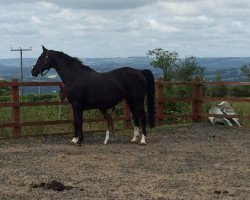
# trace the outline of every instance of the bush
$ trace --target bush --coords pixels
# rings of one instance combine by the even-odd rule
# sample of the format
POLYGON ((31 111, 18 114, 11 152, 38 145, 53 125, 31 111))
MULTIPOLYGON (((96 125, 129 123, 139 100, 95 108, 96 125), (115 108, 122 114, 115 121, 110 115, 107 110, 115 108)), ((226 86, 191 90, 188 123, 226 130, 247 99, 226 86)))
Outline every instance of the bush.
POLYGON ((230 96, 241 97, 250 97, 250 86, 234 86, 231 90, 230 92, 230 96))
POLYGON ((6 96, 0 96, 0 102, 10 102, 10 95, 6 96))
MULTIPOLYGON (((0 87, 0 96, 6 96, 10 94, 10 87, 0 87)), ((3 83, 6 81, 0 81, 0 82, 4 82, 3 83)))
POLYGON ((35 101, 49 101, 53 100, 58 99, 58 95, 56 94, 45 94, 39 95, 31 94, 27 94, 29 95, 24 95, 22 99, 22 100, 27 102, 32 101, 32 102, 35 101))

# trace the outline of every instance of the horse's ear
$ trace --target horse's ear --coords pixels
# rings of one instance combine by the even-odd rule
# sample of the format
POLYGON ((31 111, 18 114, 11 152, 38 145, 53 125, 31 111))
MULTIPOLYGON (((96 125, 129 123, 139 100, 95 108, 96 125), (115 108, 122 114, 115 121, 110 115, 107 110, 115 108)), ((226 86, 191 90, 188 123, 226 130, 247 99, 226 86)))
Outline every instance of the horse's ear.
POLYGON ((43 52, 47 51, 47 49, 42 45, 43 52))

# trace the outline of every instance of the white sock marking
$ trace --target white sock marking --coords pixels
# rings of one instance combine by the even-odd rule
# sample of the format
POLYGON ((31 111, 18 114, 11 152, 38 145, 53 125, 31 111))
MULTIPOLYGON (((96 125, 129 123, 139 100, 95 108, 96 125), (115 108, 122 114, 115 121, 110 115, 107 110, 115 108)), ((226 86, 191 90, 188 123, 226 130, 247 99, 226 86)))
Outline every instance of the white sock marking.
POLYGON ((139 127, 134 127, 134 136, 132 140, 130 141, 134 142, 137 142, 137 138, 139 135, 139 127))
POLYGON ((106 132, 106 136, 104 142, 104 144, 108 144, 107 143, 109 139, 109 131, 107 130, 106 132))
POLYGON ((78 137, 74 137, 71 141, 71 142, 76 144, 78 142, 79 138, 78 137))
POLYGON ((142 137, 140 143, 142 144, 146 144, 146 140, 145 142, 146 137, 142 134, 142 137))

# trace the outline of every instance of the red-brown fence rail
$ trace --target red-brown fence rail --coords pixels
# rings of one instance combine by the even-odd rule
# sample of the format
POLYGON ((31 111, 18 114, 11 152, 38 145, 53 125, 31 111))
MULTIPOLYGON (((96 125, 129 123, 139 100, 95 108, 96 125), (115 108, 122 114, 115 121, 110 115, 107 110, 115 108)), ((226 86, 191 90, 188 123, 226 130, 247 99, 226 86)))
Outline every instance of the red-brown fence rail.
MULTIPOLYGON (((234 102, 243 102, 250 103, 250 98, 228 97, 219 98, 217 97, 208 97, 203 94, 203 88, 208 85, 225 85, 250 86, 250 82, 202 82, 198 81, 190 82, 167 82, 159 80, 156 83, 156 92, 157 90, 156 97, 156 113, 158 124, 159 125, 163 124, 163 120, 169 118, 183 118, 192 119, 193 122, 201 122, 204 118, 211 117, 219 117, 217 118, 230 117, 227 115, 213 114, 203 113, 203 107, 204 103, 209 102, 223 101, 234 102), (163 88, 167 85, 171 85, 192 86, 192 93, 191 97, 187 98, 169 98, 165 97, 163 93, 163 88), (163 104, 167 102, 190 102, 192 105, 192 112, 189 114, 178 114, 172 115, 164 114, 163 104)), ((230 115, 231 118, 238 118, 248 120, 250 120, 250 115, 241 116, 243 115, 230 115)))
MULTIPOLYGON (((10 107, 12 111, 11 112, 11 122, 5 123, 0 123, 0 132, 2 128, 12 128, 12 134, 15 139, 21 136, 21 127, 31 126, 44 125, 48 125, 69 124, 73 124, 73 119, 58 120, 36 121, 22 121, 21 119, 20 108, 23 107, 44 106, 59 105, 69 105, 69 102, 65 101, 63 102, 59 101, 51 101, 29 102, 21 102, 19 96, 20 90, 18 89, 22 86, 59 86, 63 84, 60 82, 18 82, 16 78, 10 82, 0 82, 0 87, 10 87, 10 92, 11 102, 0 102, 0 107, 10 107)), ((113 119, 116 121, 124 121, 124 128, 128 128, 131 120, 131 116, 126 102, 125 101, 123 107, 124 114, 123 116, 119 116, 113 119)), ((83 120, 85 123, 98 122, 102 122, 103 120, 99 118, 88 118, 83 120)), ((1 112, 0 115, 1 118, 1 112)))
MULTIPOLYGON (((203 95, 203 87, 206 85, 223 85, 227 84, 236 85, 245 85, 250 86, 250 82, 193 82, 165 82, 157 79, 156 84, 156 117, 157 125, 162 125, 165 119, 172 118, 181 118, 192 119, 193 122, 199 122, 205 118, 210 116, 219 117, 229 117, 224 115, 214 115, 208 114, 203 112, 203 104, 207 102, 216 101, 243 102, 250 103, 250 98, 227 98, 207 97, 203 95), (164 96, 163 88, 167 85, 177 85, 188 86, 192 87, 192 93, 191 97, 187 98, 168 98, 164 96), (191 104, 192 110, 189 114, 174 114, 169 115, 164 113, 164 102, 188 102, 191 104)), ((70 103, 66 102, 55 101, 43 102, 21 102, 19 98, 19 86, 58 86, 63 83, 57 82, 19 82, 15 79, 10 82, 0 82, 0 87, 10 87, 11 93, 11 102, 0 102, 0 107, 10 107, 12 110, 11 121, 7 123, 0 123, 0 130, 7 127, 12 128, 13 137, 17 138, 21 136, 21 127, 29 126, 44 125, 69 124, 73 123, 72 119, 61 120, 39 121, 22 121, 20 117, 20 107, 31 106, 41 106, 62 105, 66 105, 70 103)), ((124 121, 124 127, 126 128, 130 127, 131 119, 131 115, 127 104, 124 101, 123 111, 123 115, 116 118, 113 120, 124 121)), ((86 119, 83 121, 87 123, 94 122, 99 122, 103 119, 95 118, 91 119, 86 119)), ((235 117, 249 120, 250 116, 234 115, 230 117, 235 117)))

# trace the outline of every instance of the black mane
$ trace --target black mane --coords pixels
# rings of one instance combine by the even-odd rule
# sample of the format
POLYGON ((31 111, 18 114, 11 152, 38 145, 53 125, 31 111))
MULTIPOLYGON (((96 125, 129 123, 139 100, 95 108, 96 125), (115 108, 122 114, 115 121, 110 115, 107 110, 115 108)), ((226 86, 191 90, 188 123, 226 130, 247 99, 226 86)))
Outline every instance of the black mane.
POLYGON ((81 60, 75 57, 72 57, 65 53, 60 51, 54 51, 58 57, 62 58, 62 60, 63 58, 66 64, 70 63, 68 64, 72 65, 72 63, 75 63, 76 65, 80 65, 86 69, 92 70, 94 69, 92 69, 88 66, 84 64, 81 60))

